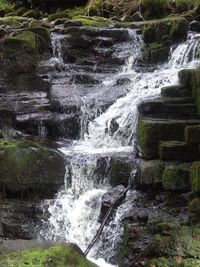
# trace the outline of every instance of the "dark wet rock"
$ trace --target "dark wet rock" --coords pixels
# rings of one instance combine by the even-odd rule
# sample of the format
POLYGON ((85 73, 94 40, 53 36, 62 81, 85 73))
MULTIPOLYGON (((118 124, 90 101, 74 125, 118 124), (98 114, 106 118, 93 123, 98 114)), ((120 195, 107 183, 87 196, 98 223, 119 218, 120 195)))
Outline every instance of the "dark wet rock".
POLYGON ((143 54, 143 60, 148 62, 149 63, 158 63, 166 61, 168 59, 170 51, 170 46, 166 46, 161 44, 156 43, 152 43, 144 49, 143 54))
POLYGON ((110 209, 112 206, 112 208, 116 208, 123 200, 126 196, 126 194, 123 195, 124 191, 125 191, 125 187, 122 185, 118 185, 110 190, 102 196, 101 203, 101 209, 99 217, 99 222, 102 222, 105 217, 110 209))
POLYGON ((161 90, 161 95, 162 97, 171 98, 176 98, 189 97, 191 96, 191 92, 186 88, 182 86, 178 85, 174 85, 176 86, 171 86, 163 87, 161 90))
POLYGON ((131 82, 129 78, 121 78, 117 79, 117 80, 115 84, 115 86, 121 86, 129 84, 131 82))
POLYGON ((15 197, 28 198, 33 197, 46 198, 53 195, 59 188, 63 183, 63 179, 65 172, 65 167, 64 160, 61 154, 53 150, 45 148, 34 142, 28 141, 11 141, 1 140, 0 148, 1 152, 0 158, 1 164, 0 173, 3 180, 1 182, 1 192, 9 197, 15 197))
POLYGON ((77 20, 69 20, 65 22, 64 25, 66 27, 71 27, 72 26, 79 27, 83 26, 83 23, 81 21, 77 20))
POLYGON ((73 75, 71 79, 71 83, 82 84, 99 84, 99 81, 95 79, 90 75, 86 74, 77 74, 73 75))
POLYGON ((183 119, 184 118, 197 118, 197 109, 195 104, 192 98, 188 97, 189 98, 176 98, 172 99, 172 98, 168 99, 160 98, 153 100, 148 100, 144 102, 141 103, 138 107, 138 109, 141 115, 145 116, 146 115, 150 116, 154 116, 157 118, 161 118, 163 117, 170 118, 170 117, 174 119, 177 118, 183 119))
POLYGON ((200 159, 200 154, 199 147, 195 145, 188 145, 184 142, 176 141, 164 141, 160 143, 159 150, 159 155, 160 159, 165 160, 173 160, 177 161, 190 162, 195 161, 200 159))
MULTIPOLYGON (((9 199, 10 200, 0 200, 0 215, 1 213, 0 222, 0 239, 30 239, 36 238, 36 227, 40 220, 42 213, 39 208, 39 204, 33 201, 32 202, 9 199)), ((15 245, 12 246, 9 241, 5 245, 1 246, 1 253, 12 251, 14 249, 15 245)))
POLYGON ((5 37, 8 33, 5 29, 4 27, 0 27, 0 38, 1 38, 5 37))
POLYGON ((198 21, 192 21, 191 23, 190 21, 189 28, 191 31, 200 32, 200 22, 198 21))

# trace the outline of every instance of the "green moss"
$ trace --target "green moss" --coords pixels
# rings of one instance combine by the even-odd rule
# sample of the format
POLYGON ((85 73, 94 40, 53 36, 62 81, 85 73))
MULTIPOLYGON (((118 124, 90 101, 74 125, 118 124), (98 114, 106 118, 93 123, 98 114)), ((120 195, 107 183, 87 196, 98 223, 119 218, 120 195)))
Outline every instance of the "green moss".
POLYGON ((159 257, 161 258, 146 260, 146 266, 164 267, 200 267, 200 260, 192 259, 193 258, 186 259, 178 258, 169 258, 159 257))
POLYGON ((178 41, 178 40, 186 38, 187 34, 188 25, 187 21, 183 18, 179 18, 175 17, 174 18, 158 20, 152 21, 145 25, 143 29, 143 36, 145 43, 150 43, 154 42, 161 43, 167 41, 178 41))
POLYGON ((192 191, 196 192, 200 192, 200 162, 197 162, 193 163, 193 164, 190 169, 190 181, 192 189, 192 191))
POLYGON ((148 119, 144 118, 140 118, 138 126, 138 139, 139 145, 146 159, 153 159, 158 158, 158 145, 160 141, 177 140, 178 140, 182 141, 184 137, 183 133, 186 125, 187 127, 188 123, 189 122, 179 121, 171 121, 148 119))
POLYGON ((194 69, 188 70, 183 70, 179 72, 179 77, 180 83, 191 91, 193 95, 197 106, 198 114, 200 114, 200 68, 199 68, 195 70, 194 69))
POLYGON ((30 192, 34 196, 38 196, 46 191, 47 195, 52 189, 57 184, 56 177, 61 177, 58 180, 58 185, 62 183, 64 174, 64 164, 62 156, 53 150, 47 149, 34 142, 28 141, 11 141, 0 140, 0 191, 5 193, 6 192, 15 196, 19 196, 21 193, 27 196, 30 192), (54 170, 54 166, 56 170, 58 171, 54 170))
POLYGON ((73 248, 69 246, 61 245, 57 245, 47 248, 41 248, 21 251, 13 253, 6 254, 0 257, 0 267, 6 267, 10 266, 15 267, 19 267, 17 266, 23 267, 27 266, 32 267, 88 267, 93 267, 95 266, 91 263, 83 256, 79 253, 73 248))
POLYGON ((18 16, 8 16, 10 17, 0 18, 0 25, 8 25, 14 28, 17 27, 18 27, 22 24, 20 23, 24 23, 27 22, 27 18, 25 18, 18 16))
POLYGON ((75 7, 72 9, 66 9, 65 12, 69 15, 67 16, 71 19, 76 16, 84 16, 86 13, 86 7, 75 7))
POLYGON ((48 20, 51 22, 52 21, 54 21, 58 19, 65 19, 63 18, 68 19, 69 19, 69 16, 67 12, 61 12, 53 14, 52 14, 48 16, 48 20))
POLYGON ((12 12, 14 8, 14 5, 5 0, 0 0, 0 9, 4 10, 6 14, 12 12))
POLYGON ((163 173, 163 187, 165 190, 180 191, 186 191, 190 189, 189 180, 189 169, 183 166, 169 166, 168 168, 167 166, 163 173))
POLYGON ((188 256, 192 258, 200 259, 200 225, 192 226, 194 227, 175 225, 173 228, 171 223, 170 227, 164 228, 164 232, 163 230, 158 239, 156 234, 153 240, 149 246, 148 251, 148 255, 158 255, 158 257, 164 257, 168 258, 178 256, 184 257, 188 257, 188 256))
POLYGON ((112 20, 101 17, 98 17, 94 16, 96 17, 80 16, 76 16, 74 17, 73 18, 73 19, 81 21, 83 24, 83 25, 87 26, 100 27, 104 27, 110 24, 111 24, 112 20))
POLYGON ((24 32, 13 37, 9 37, 10 40, 21 41, 26 42, 33 50, 37 50, 37 40, 36 35, 32 32, 28 31, 24 31, 24 32))

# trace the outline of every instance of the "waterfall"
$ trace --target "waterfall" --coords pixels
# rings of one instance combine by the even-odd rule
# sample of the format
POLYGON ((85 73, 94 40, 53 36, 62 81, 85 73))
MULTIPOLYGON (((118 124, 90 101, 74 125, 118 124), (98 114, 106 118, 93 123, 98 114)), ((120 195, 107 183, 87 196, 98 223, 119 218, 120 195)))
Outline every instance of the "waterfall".
MULTIPOLYGON (((109 188, 109 181, 106 170, 103 177, 98 176, 96 172, 99 157, 106 157, 108 166, 110 156, 117 153, 125 153, 127 156, 133 152, 136 139, 136 129, 138 117, 137 106, 141 101, 159 96, 163 86, 173 85, 178 83, 178 72, 183 68, 193 68, 197 66, 196 53, 200 43, 199 35, 189 34, 187 41, 172 48, 168 63, 159 66, 153 71, 140 72, 135 65, 136 59, 140 54, 142 43, 138 38, 136 54, 132 55, 132 50, 125 65, 120 72, 105 78, 102 84, 102 90, 106 90, 106 88, 113 85, 117 77, 129 77, 130 82, 127 86, 126 93, 112 104, 105 110, 94 110, 91 116, 91 105, 90 99, 86 99, 81 112, 86 114, 82 122, 82 139, 73 143, 70 147, 64 147, 60 150, 65 153, 67 158, 70 163, 66 165, 66 173, 65 180, 66 188, 61 189, 54 201, 46 201, 42 204, 47 215, 48 219, 44 221, 44 226, 40 233, 40 237, 49 240, 61 240, 69 242, 75 242, 84 250, 90 242, 95 234, 99 226, 98 218, 101 206, 101 197, 109 188)), ((111 266, 104 261, 111 262, 113 253, 123 231, 123 226, 121 220, 125 212, 128 211, 137 192, 131 190, 127 195, 126 199, 119 207, 116 212, 114 217, 105 228, 99 241, 94 247, 90 253, 89 257, 97 260, 97 264, 102 267, 111 266)))

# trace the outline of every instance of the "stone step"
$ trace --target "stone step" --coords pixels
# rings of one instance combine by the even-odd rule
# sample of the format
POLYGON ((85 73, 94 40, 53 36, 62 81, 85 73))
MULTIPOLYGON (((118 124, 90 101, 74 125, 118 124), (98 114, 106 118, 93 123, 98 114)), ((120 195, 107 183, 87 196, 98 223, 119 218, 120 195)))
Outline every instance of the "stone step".
POLYGON ((185 134, 185 142, 188 144, 200 144, 200 125, 196 125, 194 126, 187 126, 185 129, 184 136, 185 134))
POLYGON ((189 145, 184 142, 174 141, 169 141, 165 142, 160 142, 159 149, 159 155, 161 160, 167 160, 178 161, 191 162, 200 159, 200 150, 198 145, 189 145))
POLYGON ((160 141, 183 141, 185 140, 184 133, 186 127, 188 126, 192 126, 200 124, 200 120, 194 119, 187 120, 169 119, 159 119, 147 117, 140 117, 139 119, 138 130, 138 137, 139 145, 145 158, 148 159, 154 159, 158 158, 158 146, 160 141))
POLYGON ((191 96, 191 92, 184 87, 180 85, 173 85, 175 86, 171 86, 163 87, 161 90, 161 96, 164 97, 172 98, 183 97, 187 97, 191 96))
POLYGON ((140 104, 138 107, 138 109, 141 115, 145 116, 145 115, 158 117, 159 118, 165 117, 168 118, 172 117, 173 118, 178 118, 197 117, 197 110, 196 106, 191 100, 185 99, 177 99, 173 101, 171 101, 168 99, 159 99, 161 98, 153 100, 149 100, 140 104))

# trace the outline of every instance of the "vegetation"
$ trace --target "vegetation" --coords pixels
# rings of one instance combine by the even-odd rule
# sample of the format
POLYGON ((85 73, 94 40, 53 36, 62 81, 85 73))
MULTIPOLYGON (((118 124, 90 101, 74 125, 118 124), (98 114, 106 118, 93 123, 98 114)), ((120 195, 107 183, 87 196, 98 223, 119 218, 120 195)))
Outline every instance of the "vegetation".
POLYGON ((25 266, 30 267, 58 267, 94 267, 94 265, 88 261, 87 261, 85 257, 81 255, 72 247, 67 246, 63 245, 55 245, 48 248, 39 248, 11 253, 0 256, 0 267, 6 267, 10 266, 15 267, 21 267, 25 266))

